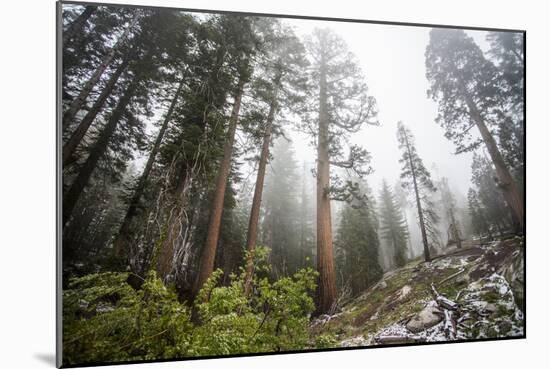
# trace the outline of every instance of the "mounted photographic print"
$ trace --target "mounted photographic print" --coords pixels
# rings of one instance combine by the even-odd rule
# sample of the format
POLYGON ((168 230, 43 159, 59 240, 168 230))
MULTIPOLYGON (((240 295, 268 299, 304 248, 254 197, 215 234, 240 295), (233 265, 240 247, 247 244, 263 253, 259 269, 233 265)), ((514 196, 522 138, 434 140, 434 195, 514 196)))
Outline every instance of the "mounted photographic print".
POLYGON ((525 31, 520 31, 308 17, 304 15, 273 15, 61 1, 58 5, 58 365, 65 367, 390 346, 516 338, 525 338, 525 31))

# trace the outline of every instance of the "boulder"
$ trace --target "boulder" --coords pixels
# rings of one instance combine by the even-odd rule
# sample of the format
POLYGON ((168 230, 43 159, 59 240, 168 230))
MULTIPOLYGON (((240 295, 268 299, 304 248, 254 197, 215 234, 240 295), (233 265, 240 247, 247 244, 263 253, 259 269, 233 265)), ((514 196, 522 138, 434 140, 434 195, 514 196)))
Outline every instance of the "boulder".
POLYGON ((432 305, 428 305, 421 311, 410 319, 406 324, 406 328, 412 333, 416 333, 434 326, 441 322, 443 319, 441 310, 436 307, 432 305))

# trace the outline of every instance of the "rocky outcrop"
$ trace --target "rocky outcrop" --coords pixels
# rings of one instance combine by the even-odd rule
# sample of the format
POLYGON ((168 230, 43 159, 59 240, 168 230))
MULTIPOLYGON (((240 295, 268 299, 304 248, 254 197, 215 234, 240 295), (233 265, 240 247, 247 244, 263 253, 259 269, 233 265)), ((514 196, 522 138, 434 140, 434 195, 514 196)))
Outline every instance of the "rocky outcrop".
POLYGON ((429 305, 417 314, 412 317, 405 325, 408 330, 413 333, 417 333, 432 327, 440 323, 443 319, 443 313, 437 306, 429 305))
POLYGON ((523 299, 524 293, 524 257, 522 239, 514 238, 481 246, 469 245, 460 249, 451 249, 428 264, 419 260, 408 264, 403 268, 386 273, 380 282, 367 290, 360 296, 346 304, 337 315, 319 317, 311 326, 311 335, 332 334, 342 347, 379 345, 505 337, 521 337, 524 333, 523 299))

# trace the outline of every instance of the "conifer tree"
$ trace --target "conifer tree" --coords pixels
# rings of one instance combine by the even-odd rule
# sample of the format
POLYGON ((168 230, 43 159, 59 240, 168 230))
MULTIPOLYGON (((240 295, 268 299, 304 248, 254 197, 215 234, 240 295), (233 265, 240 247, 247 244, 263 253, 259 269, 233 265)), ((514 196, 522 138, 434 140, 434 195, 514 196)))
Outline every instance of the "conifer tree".
POLYGON ((458 248, 462 248, 462 234, 460 230, 460 225, 458 219, 458 212, 456 200, 450 188, 447 177, 444 177, 437 181, 437 186, 440 197, 440 202, 444 213, 447 219, 449 225, 447 229, 448 240, 447 245, 451 242, 454 242, 458 248))
POLYGON ((525 69, 524 56, 524 34, 512 32, 491 32, 486 36, 490 44, 489 58, 497 68, 501 83, 499 84, 502 110, 500 116, 497 134, 499 147, 506 163, 523 192, 524 182, 523 176, 525 156, 524 137, 525 128, 524 121, 524 73, 525 69))
POLYGON ((510 229, 513 223, 510 210, 500 189, 497 182, 495 181, 496 175, 494 168, 489 159, 475 152, 472 163, 472 183, 473 185, 471 197, 476 200, 472 216, 483 219, 480 223, 488 223, 488 232, 490 228, 496 229, 500 235, 506 230, 510 229))
POLYGON ((430 251, 430 247, 428 238, 429 234, 433 235, 435 230, 433 226, 437 221, 436 213, 431 209, 429 198, 430 192, 435 192, 435 187, 432 182, 430 174, 423 163, 417 152, 413 136, 409 129, 400 121, 398 125, 397 135, 399 146, 402 152, 402 156, 399 161, 402 165, 401 179, 403 187, 413 191, 416 204, 424 251, 424 258, 427 263, 431 260, 430 251))
POLYGON ((254 33, 252 29, 252 20, 246 17, 223 17, 222 24, 226 29, 224 34, 231 49, 232 61, 236 77, 236 85, 233 91, 233 105, 227 128, 226 140, 223 147, 223 154, 216 180, 216 187, 211 210, 207 236, 200 260, 198 274, 194 289, 195 295, 213 272, 216 253, 219 238, 225 192, 230 172, 235 137, 245 85, 250 81, 252 70, 252 59, 257 50, 259 41, 255 39, 254 33))
MULTIPOLYGON (((145 22, 141 24, 139 39, 141 39, 134 59, 126 72, 125 81, 120 85, 118 100, 115 101, 111 111, 106 115, 104 125, 97 121, 97 136, 87 148, 82 163, 75 164, 75 172, 73 181, 64 193, 63 210, 63 224, 66 225, 82 193, 88 184, 92 175, 101 162, 110 157, 105 155, 113 148, 117 155, 125 154, 126 157, 132 157, 133 153, 129 148, 134 147, 141 149, 144 144, 144 122, 140 119, 140 115, 147 116, 156 87, 163 77, 162 65, 164 60, 158 57, 159 47, 159 42, 167 33, 157 32, 155 19, 160 19, 164 13, 155 11, 148 16, 143 18, 145 22)), ((119 158, 117 163, 124 168, 125 162, 119 158)), ((64 179, 69 178, 68 174, 64 179)))
POLYGON ((368 165, 370 157, 366 149, 352 144, 346 152, 345 142, 350 133, 357 132, 364 125, 377 124, 376 100, 370 95, 359 67, 342 39, 327 29, 316 29, 306 44, 312 63, 310 75, 312 86, 312 99, 304 116, 304 130, 313 136, 317 147, 317 267, 319 274, 317 309, 319 313, 325 313, 330 311, 336 299, 336 282, 334 266, 330 200, 348 198, 357 190, 357 186, 351 181, 342 182, 332 174, 332 181, 330 167, 334 166, 344 168, 361 178, 369 172, 368 165))
POLYGON ((245 290, 248 294, 253 271, 253 258, 258 232, 258 226, 264 181, 272 137, 279 134, 281 130, 277 123, 284 110, 291 110, 299 97, 296 90, 303 89, 303 69, 306 64, 303 46, 290 29, 283 26, 277 21, 268 23, 264 35, 265 41, 263 47, 266 51, 265 56, 260 62, 257 68, 261 68, 260 75, 255 82, 255 94, 269 106, 264 126, 260 135, 262 141, 254 192, 249 221, 246 245, 248 256, 246 267, 245 290))
POLYGON ((486 210, 482 205, 475 190, 471 187, 468 191, 468 208, 471 216, 473 232, 481 239, 484 235, 488 235, 492 239, 493 237, 486 210))
POLYGON ((404 266, 407 260, 407 251, 408 229, 407 225, 397 199, 385 180, 382 182, 382 188, 379 201, 380 227, 381 237, 388 241, 391 245, 394 251, 394 261, 396 266, 400 267, 404 266))
POLYGON ((270 257, 274 274, 279 277, 292 275, 298 270, 300 250, 299 218, 300 210, 298 200, 299 188, 296 184, 299 178, 292 144, 283 137, 276 140, 273 150, 273 159, 267 174, 264 192, 265 201, 263 221, 262 220, 263 245, 270 247, 271 251, 270 257))
POLYGON ((363 202, 356 198, 344 204, 335 242, 336 248, 336 259, 339 281, 342 290, 349 286, 352 296, 356 296, 378 281, 382 275, 382 269, 378 261, 379 255, 378 220, 375 212, 376 204, 366 184, 363 180, 361 186, 361 191, 365 196, 363 202))
POLYGON ((129 19, 124 19, 120 22, 123 24, 124 30, 117 38, 117 40, 112 47, 110 47, 102 57, 101 60, 86 82, 83 84, 78 92, 78 95, 73 98, 63 115, 63 130, 65 131, 72 123, 77 113, 81 110, 92 90, 100 80, 100 79, 115 58, 118 52, 124 45, 129 37, 133 34, 134 28, 139 21, 140 11, 137 10, 129 14, 129 19))
POLYGON ((495 66, 487 60, 478 46, 463 30, 432 29, 430 33, 430 42, 426 51, 427 77, 431 85, 427 95, 439 103, 439 112, 437 121, 445 130, 445 136, 457 145, 457 153, 474 150, 483 142, 494 165, 499 184, 520 228, 524 227, 524 210, 523 197, 497 144, 494 131, 502 120, 502 96, 501 79, 495 66), (477 126, 481 139, 473 139, 470 130, 477 126))

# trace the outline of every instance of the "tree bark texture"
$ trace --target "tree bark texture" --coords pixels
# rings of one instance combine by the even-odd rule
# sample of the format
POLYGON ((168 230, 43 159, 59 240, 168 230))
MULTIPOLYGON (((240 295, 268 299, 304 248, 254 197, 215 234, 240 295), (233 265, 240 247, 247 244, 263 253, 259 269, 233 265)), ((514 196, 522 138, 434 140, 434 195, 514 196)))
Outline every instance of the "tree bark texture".
POLYGON ((240 78, 238 87, 236 92, 228 129, 226 141, 224 145, 224 154, 218 174, 209 223, 207 237, 201 257, 198 275, 193 290, 195 296, 213 272, 216 251, 219 238, 225 193, 230 172, 233 149, 238 119, 245 82, 243 78, 240 78))
POLYGON ((334 264, 332 236, 330 196, 329 192, 330 182, 329 131, 329 127, 327 105, 327 97, 326 64, 322 59, 320 71, 320 88, 319 117, 317 159, 317 268, 319 273, 318 296, 318 304, 317 311, 320 313, 328 313, 331 309, 336 299, 336 285, 334 264))
POLYGON ((249 294, 250 290, 253 272, 253 261, 257 238, 257 233, 260 210, 267 162, 269 155, 269 149, 271 141, 272 127, 277 108, 276 95, 276 91, 271 103, 266 123, 262 146, 253 199, 249 221, 246 246, 248 254, 246 266, 245 289, 245 294, 249 294))

